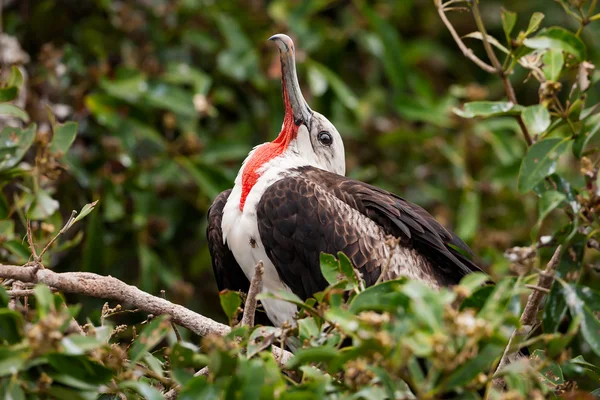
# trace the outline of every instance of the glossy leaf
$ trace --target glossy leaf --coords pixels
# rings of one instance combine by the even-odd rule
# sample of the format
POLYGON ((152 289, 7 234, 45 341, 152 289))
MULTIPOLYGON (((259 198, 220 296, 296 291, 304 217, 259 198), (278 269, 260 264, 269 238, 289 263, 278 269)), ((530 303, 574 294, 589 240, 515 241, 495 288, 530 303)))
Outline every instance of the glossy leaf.
POLYGON ((566 200, 566 195, 562 193, 555 191, 551 190, 544 193, 543 194, 540 200, 538 212, 538 219, 540 222, 553 210, 566 200))
POLYGON ((219 296, 222 308, 225 313, 230 321, 236 316, 240 309, 242 302, 239 292, 230 290, 224 290, 219 293, 219 296))
POLYGON ((569 139, 550 138, 538 142, 530 147, 521 165, 518 180, 518 188, 521 193, 525 193, 531 190, 541 181, 547 176, 555 172, 559 157, 567 150, 571 143, 569 139))
POLYGON ((58 155, 65 155, 73 143, 77 134, 78 124, 74 122, 68 122, 63 124, 57 124, 54 128, 54 135, 52 141, 50 145, 50 151, 58 155))
POLYGON ((590 308, 578 294, 576 289, 572 286, 560 280, 564 293, 566 302, 572 315, 582 315, 580 331, 593 352, 600 356, 600 335, 598 334, 600 331, 600 321, 598 318, 590 308))
POLYGON ((133 391, 139 394, 143 398, 147 400, 161 400, 165 397, 156 389, 147 383, 138 381, 129 380, 119 384, 120 389, 128 389, 133 391))
POLYGON ((557 81, 561 74, 564 63, 564 57, 562 51, 553 49, 551 49, 544 53, 543 60, 544 65, 542 69, 546 78, 551 81, 557 81))
POLYGON ((24 122, 28 122, 29 121, 29 117, 27 113, 18 107, 12 104, 0 103, 0 115, 7 115, 13 117, 18 118, 24 122))
POLYGON ((479 101, 464 103, 464 110, 454 109, 454 113, 464 118, 483 117, 488 117, 518 113, 521 109, 521 106, 516 106, 512 103, 508 102, 479 101))
POLYGON ((13 86, 8 86, 10 87, 0 88, 0 102, 6 102, 14 100, 17 97, 18 93, 18 88, 13 86))
POLYGON ((9 169, 17 165, 21 160, 34 141, 36 130, 36 125, 32 124, 27 129, 23 129, 10 127, 6 127, 0 131, 0 142, 4 148, 10 147, 14 150, 9 153, 0 153, 0 171, 9 169))
POLYGON ((23 76, 18 66, 14 65, 11 68, 11 72, 9 78, 7 82, 7 86, 9 87, 13 86, 14 87, 19 88, 22 86, 23 82, 23 76))
POLYGON ((584 43, 575 34, 560 27, 552 27, 543 30, 533 38, 529 38, 524 41, 525 46, 534 49, 551 49, 555 51, 563 51, 573 55, 579 61, 586 59, 586 48, 584 43))
POLYGON ((517 15, 515 12, 509 11, 503 8, 501 13, 502 23, 503 28, 507 41, 510 42, 510 36, 512 32, 517 21, 517 15))
POLYGON ((23 323, 24 323, 22 315, 16 311, 2 308, 0 310, 0 343, 4 340, 9 344, 14 344, 20 341, 23 334, 23 323))
POLYGON ((151 350, 164 339, 167 334, 172 328, 167 318, 163 316, 161 316, 154 319, 146 326, 130 348, 129 352, 130 359, 133 363, 139 360, 145 355, 145 353, 151 350))
POLYGON ((536 105, 525 108, 522 113, 523 122, 524 122, 531 136, 532 135, 539 135, 546 131, 550 125, 551 121, 550 114, 544 106, 540 105, 536 105))

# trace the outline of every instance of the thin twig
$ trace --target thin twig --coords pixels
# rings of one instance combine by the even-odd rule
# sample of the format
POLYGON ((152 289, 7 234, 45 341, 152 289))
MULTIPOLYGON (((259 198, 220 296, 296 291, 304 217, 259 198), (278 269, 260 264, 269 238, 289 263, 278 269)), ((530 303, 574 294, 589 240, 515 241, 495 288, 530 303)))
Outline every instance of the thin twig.
MULTIPOLYGON (((520 318, 520 328, 514 330, 510 338, 503 355, 499 363, 495 374, 510 362, 510 358, 517 352, 512 348, 513 343, 517 338, 526 336, 530 331, 535 322, 537 313, 540 305, 545 295, 551 288, 554 281, 555 272, 560 260, 562 252, 562 245, 558 245, 551 259, 548 263, 544 271, 540 271, 537 285, 529 296, 525 307, 520 318)), ((500 378, 494 379, 493 385, 497 388, 503 387, 504 381, 500 378)))
MULTIPOLYGON (((170 321, 172 327, 176 336, 177 341, 180 342, 181 342, 182 339, 177 327, 173 321, 170 321)), ((163 290, 162 288, 161 293, 162 298, 166 300, 166 293, 164 289, 163 290)))
POLYGON ((446 16, 444 6, 441 0, 433 0, 436 6, 440 17, 452 36, 465 57, 469 58, 472 61, 478 66, 487 72, 492 74, 496 73, 496 69, 492 66, 486 63, 475 55, 472 50, 466 46, 446 16))
MULTIPOLYGON (((12 290, 8 290, 7 293, 10 298, 17 298, 29 296, 34 296, 35 294, 34 290, 32 289, 25 289, 15 288, 13 284, 13 288, 12 290)), ((50 288, 51 292, 55 292, 58 291, 54 288, 50 288)), ((14 283, 17 285, 18 281, 14 283)))
MULTIPOLYGON (((483 46, 495 70, 494 72, 499 76, 503 84, 507 96, 510 102, 517 106, 518 103, 514 89, 506 73, 498 59, 487 37, 488 37, 478 5, 478 0, 471 0, 473 15, 478 29, 482 35, 483 46)), ((528 146, 532 145, 533 142, 527 128, 524 123, 520 114, 517 115, 517 120, 528 146)))
MULTIPOLYGON (((515 92, 506 72, 503 68, 493 50, 487 38, 487 33, 481 17, 478 5, 477 0, 468 0, 472 7, 474 17, 479 30, 482 35, 482 39, 484 47, 492 65, 485 62, 479 58, 474 54, 473 50, 466 46, 446 16, 446 11, 445 4, 440 0, 434 0, 439 16, 465 57, 469 59, 486 72, 498 75, 502 81, 506 95, 509 101, 515 105, 519 104, 518 103, 515 92)), ((530 146, 533 142, 527 128, 524 123, 520 114, 516 118, 528 146, 530 146)))
POLYGON ((33 240, 31 225, 31 222, 28 218, 27 223, 27 239, 29 246, 31 252, 36 263, 39 262, 39 258, 37 254, 33 240))
POLYGON ((70 228, 77 213, 77 211, 73 210, 70 217, 63 227, 60 230, 46 245, 40 253, 36 261, 39 261, 45 253, 58 238, 70 228))
POLYGON ((264 266, 263 261, 259 261, 256 265, 254 270, 254 274, 251 281, 242 316, 241 325, 246 326, 250 328, 254 327, 257 304, 257 295, 262 291, 263 283, 264 266))

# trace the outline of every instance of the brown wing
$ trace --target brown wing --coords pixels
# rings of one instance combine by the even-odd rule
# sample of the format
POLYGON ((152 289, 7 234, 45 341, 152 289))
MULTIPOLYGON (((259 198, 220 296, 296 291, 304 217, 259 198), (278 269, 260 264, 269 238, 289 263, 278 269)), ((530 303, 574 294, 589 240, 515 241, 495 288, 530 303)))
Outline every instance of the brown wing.
POLYGON ((455 235, 443 227, 423 209, 379 188, 313 167, 302 167, 289 177, 279 180, 266 190, 258 205, 257 214, 261 240, 269 257, 277 269, 282 280, 300 297, 305 298, 327 287, 320 271, 319 256, 321 252, 335 254, 342 250, 353 262, 354 266, 360 270, 369 286, 376 281, 388 259, 385 255, 385 242, 388 234, 400 239, 400 245, 409 250, 412 258, 406 262, 413 268, 421 269, 414 274, 441 285, 455 284, 466 274, 480 269, 463 252, 470 254, 470 249, 455 235))

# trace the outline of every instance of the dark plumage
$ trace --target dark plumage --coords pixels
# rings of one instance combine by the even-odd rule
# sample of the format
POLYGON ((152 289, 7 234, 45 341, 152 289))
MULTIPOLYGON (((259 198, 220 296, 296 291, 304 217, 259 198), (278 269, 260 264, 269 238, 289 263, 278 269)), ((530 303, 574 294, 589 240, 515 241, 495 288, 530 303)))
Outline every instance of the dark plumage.
MULTIPOLYGON (((399 239, 399 246, 411 250, 412 260, 406 262, 409 268, 417 269, 414 273, 438 286, 446 286, 458 283, 464 275, 480 269, 464 254, 471 254, 470 249, 455 234, 441 226, 426 210, 391 193, 368 184, 312 167, 301 167, 290 171, 289 176, 277 181, 266 190, 257 206, 257 218, 261 240, 269 257, 283 281, 295 294, 304 299, 325 288, 327 284, 320 271, 319 256, 322 252, 332 254, 342 251, 351 259, 355 267, 362 273, 367 285, 372 285, 378 278, 389 257, 384 256, 387 236, 399 239), (362 215, 373 223, 367 227, 355 217, 362 215), (371 231, 371 236, 365 233, 377 226, 380 230, 371 231)), ((230 191, 225 191, 219 196, 210 211, 208 235, 215 274, 220 288, 229 288, 235 290, 247 290, 248 281, 227 247, 223 245, 220 229, 221 217, 217 215, 230 191)))

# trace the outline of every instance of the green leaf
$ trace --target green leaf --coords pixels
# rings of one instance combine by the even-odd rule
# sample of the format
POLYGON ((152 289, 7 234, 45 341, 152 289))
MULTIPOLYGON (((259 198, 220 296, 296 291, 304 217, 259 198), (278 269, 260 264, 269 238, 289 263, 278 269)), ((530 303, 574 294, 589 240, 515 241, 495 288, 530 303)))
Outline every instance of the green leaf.
MULTIPOLYGON (((4 286, 0 285, 0 308, 8 307, 6 306, 9 304, 10 298, 4 286)), ((1 232, 0 232, 1 235, 3 233, 1 232)))
POLYGON ((352 299, 349 310, 353 315, 365 310, 381 311, 396 311, 407 308, 409 303, 409 299, 406 294, 401 292, 401 288, 406 281, 405 279, 385 281, 381 283, 367 288, 352 299))
POLYGON ((219 293, 221 306, 230 321, 236 316, 239 310, 242 303, 242 300, 239 292, 225 289, 219 293))
POLYGON ((517 13, 502 8, 501 16, 503 29, 508 43, 510 43, 510 36, 516 24, 517 20, 517 13))
POLYGON ((54 127, 54 135, 51 143, 50 144, 50 151, 60 156, 65 155, 73 143, 77 134, 78 124, 75 122, 68 122, 64 124, 57 124, 54 127))
POLYGON ((93 211, 99 200, 96 200, 95 202, 89 203, 85 205, 84 206, 78 214, 76 218, 74 218, 73 223, 80 221, 93 211))
MULTIPOLYGON (((557 332, 568 309, 565 299, 564 291, 561 285, 555 283, 552 287, 545 304, 543 318, 541 317, 544 333, 553 333, 557 332)), ((570 274, 579 274, 583 265, 583 258, 587 240, 584 235, 578 233, 573 240, 573 244, 562 256, 556 271, 557 278, 563 278, 570 274)))
POLYGON ((534 12, 531 17, 529 23, 528 27, 525 33, 525 36, 528 36, 538 30, 541 23, 545 16, 542 13, 538 12, 534 12))
POLYGON ((270 292, 263 292, 258 295, 256 299, 276 299, 286 301, 297 305, 301 307, 305 307, 304 303, 298 296, 291 292, 286 290, 279 290, 272 293, 270 292))
POLYGON ((534 360, 538 360, 539 362, 550 363, 539 371, 540 375, 545 383, 551 387, 555 387, 559 385, 563 385, 565 381, 564 379, 562 370, 559 365, 555 362, 548 360, 543 350, 537 349, 531 354, 530 359, 534 360))
MULTIPOLYGON (((510 52, 507 48, 500 43, 497 39, 490 35, 486 35, 486 38, 488 42, 489 43, 506 54, 509 54, 510 52)), ((483 41, 483 34, 480 32, 476 31, 468 34, 463 37, 477 39, 483 41)))
POLYGON ((115 98, 127 101, 127 102, 135 104, 148 92, 148 84, 145 76, 137 72, 132 72, 127 74, 129 76, 122 76, 112 80, 106 79, 104 78, 100 80, 99 87, 105 90, 109 94, 115 98))
POLYGON ((198 369, 207 365, 208 359, 205 354, 200 354, 198 347, 189 342, 181 341, 176 343, 172 348, 170 360, 173 368, 190 368, 192 367, 198 369))
POLYGON ((301 343, 312 338, 316 338, 320 335, 320 331, 315 320, 316 319, 312 317, 309 317, 298 320, 299 336, 301 343))
POLYGON ((31 124, 27 129, 23 129, 11 127, 6 127, 0 131, 0 171, 9 169, 17 165, 27 151, 31 146, 35 138, 37 128, 35 124, 31 124), (3 154, 2 150, 7 148, 12 148, 13 151, 3 154))
POLYGON ((29 122, 29 117, 27 113, 18 107, 12 104, 4 103, 0 103, 0 115, 7 115, 13 117, 18 118, 25 122, 29 122))
POLYGON ((12 86, 4 88, 0 88, 0 102, 8 102, 13 100, 17 97, 18 93, 18 88, 13 86, 12 86))
POLYGON ((355 110, 360 103, 352 91, 340 77, 323 65, 311 60, 310 62, 307 62, 308 66, 316 70, 320 75, 326 79, 334 93, 335 93, 339 101, 351 110, 355 110))
POLYGON ((564 57, 562 51, 553 49, 551 49, 544 53, 543 60, 544 65, 542 69, 547 80, 552 81, 557 81, 561 74, 564 63, 564 57))
POLYGON ((12 375, 20 371, 25 362, 29 356, 30 350, 24 347, 16 347, 0 347, 0 376, 12 375))
POLYGON ((339 262, 332 254, 321 253, 320 258, 320 264, 321 272, 323 276, 327 281, 329 285, 333 285, 338 282, 340 273, 339 262))
POLYGON ((574 155, 578 158, 582 157, 585 149, 589 143, 598 132, 600 132, 600 113, 589 118, 583 122, 583 126, 581 130, 579 135, 575 139, 573 145, 573 151, 574 155))
POLYGON ((483 371, 487 371, 492 363, 503 354, 504 346, 489 343, 485 345, 474 358, 472 358, 453 372, 448 378, 445 384, 446 387, 451 388, 461 387, 466 385, 474 379, 483 371))
POLYGON ((128 380, 120 383, 119 386, 120 389, 128 389, 133 391, 141 395, 143 399, 150 400, 163 400, 164 398, 162 394, 156 389, 145 382, 128 380))
POLYGON ((457 218, 458 223, 456 231, 457 235, 466 241, 473 239, 477 232, 479 224, 479 221, 481 201, 480 195, 478 191, 471 187, 465 189, 462 194, 457 218))
POLYGON ((21 383, 19 379, 5 379, 0 382, 0 398, 7 400, 26 400, 25 393, 21 387, 21 383))
POLYGON ((23 83, 23 76, 19 68, 18 67, 13 65, 11 69, 11 73, 8 80, 7 85, 9 87, 13 87, 20 88, 23 83))
POLYGON ((516 106, 510 102, 480 101, 473 102, 464 103, 464 109, 462 110, 456 108, 452 109, 454 113, 464 118, 483 117, 488 117, 511 114, 516 114, 522 110, 522 106, 516 106))
POLYGON ((175 86, 159 83, 159 84, 151 84, 146 97, 146 99, 151 106, 168 110, 174 113, 174 114, 192 118, 198 115, 193 103, 193 96, 190 92, 175 86))
MULTIPOLYGON (((72 356, 63 354, 53 353, 46 356, 48 361, 52 367, 56 369, 59 374, 71 380, 79 381, 84 386, 107 384, 113 377, 113 372, 109 369, 98 363, 89 359, 86 355, 72 356)), ((60 379, 56 376, 50 376, 55 380, 60 379)))
POLYGON ((542 194, 539 205, 538 214, 538 219, 540 223, 548 214, 566 200, 566 195, 560 192, 550 190, 542 194))
POLYGON ((3 307, 0 311, 0 342, 5 341, 9 344, 13 344, 19 342, 23 334, 23 323, 24 323, 22 315, 18 312, 3 307))
POLYGON ((42 189, 38 189, 37 193, 30 206, 27 212, 28 217, 32 220, 43 220, 50 216, 59 209, 60 204, 57 200, 53 199, 47 191, 42 189))
POLYGON ((297 369, 298 367, 312 363, 321 363, 329 364, 340 355, 340 350, 330 347, 314 347, 316 348, 300 349, 295 353, 293 358, 286 364, 285 369, 297 369))
POLYGON ((553 27, 543 30, 533 38, 524 39, 524 45, 533 49, 552 49, 556 51, 563 51, 573 55, 579 61, 585 60, 586 56, 586 48, 584 43, 575 34, 561 27, 553 27))
POLYGON ((522 115, 523 121, 527 127, 528 130, 531 135, 537 135, 541 134, 547 130, 550 125, 551 121, 550 115, 548 111, 544 106, 540 105, 536 105, 527 107, 523 110, 522 115))
POLYGON ((85 336, 76 334, 72 334, 63 338, 61 341, 61 344, 64 350, 64 354, 71 355, 80 355, 84 354, 89 351, 96 349, 102 346, 104 344, 99 340, 92 336, 85 336))
POLYGON ((54 308, 54 299, 53 295, 50 290, 46 285, 42 284, 37 284, 33 289, 37 303, 37 311, 41 318, 42 318, 49 314, 54 308))
MULTIPOLYGON (((6 198, 2 192, 0 192, 0 220, 6 220, 8 217, 10 213, 10 206, 6 198)), ((2 234, 0 231, 0 235, 2 234)))
POLYGON ((518 178, 518 188, 521 193, 525 193, 531 190, 547 176, 553 174, 556 170, 559 157, 567 150, 571 143, 571 139, 550 138, 538 142, 530 147, 521 165, 518 178))
POLYGON ((172 328, 166 316, 159 316, 151 321, 144 329, 135 341, 129 350, 129 354, 131 362, 139 361, 146 353, 152 349, 159 343, 160 343, 172 328))
POLYGON ((600 322, 590 307, 579 295, 574 286, 566 283, 561 279, 559 281, 562 285, 567 305, 572 315, 582 315, 580 331, 593 352, 600 356, 600 322))

